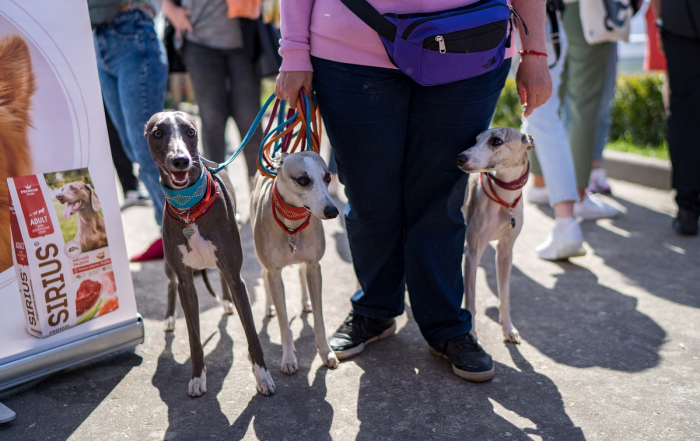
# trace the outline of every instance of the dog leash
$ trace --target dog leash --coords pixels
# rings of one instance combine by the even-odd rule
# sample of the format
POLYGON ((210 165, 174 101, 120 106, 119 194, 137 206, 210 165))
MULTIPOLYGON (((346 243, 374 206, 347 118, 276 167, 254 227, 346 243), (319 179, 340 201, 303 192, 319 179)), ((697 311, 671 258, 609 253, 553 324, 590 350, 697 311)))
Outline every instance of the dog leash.
POLYGON ((320 151, 321 131, 321 118, 315 95, 311 93, 311 100, 306 91, 302 89, 297 100, 297 107, 301 109, 301 113, 291 108, 286 112, 286 101, 278 99, 273 92, 264 103, 238 148, 221 164, 203 157, 201 159, 217 165, 213 167, 207 167, 210 173, 215 174, 224 169, 243 151, 255 132, 273 101, 275 102, 270 119, 264 133, 258 156, 258 169, 264 176, 273 178, 277 174, 274 165, 274 159, 277 154, 295 152, 301 146, 302 150, 320 151), (276 115, 278 124, 273 128, 276 115))
POLYGON ((506 190, 510 190, 512 191, 520 189, 527 183, 529 177, 530 165, 529 161, 524 175, 514 181, 509 182, 505 182, 496 178, 488 173, 484 173, 480 173, 479 177, 482 188, 486 196, 494 202, 502 206, 508 210, 510 216, 509 223, 511 228, 515 228, 516 224, 515 219, 513 214, 513 210, 518 204, 522 198, 522 192, 511 205, 499 197, 493 186, 493 183, 506 190), (492 195, 487 192, 484 183, 483 176, 486 174, 490 190, 492 195))
POLYGON ((277 182, 275 178, 273 181, 271 193, 271 201, 273 217, 281 228, 288 234, 290 251, 295 254, 297 246, 294 242, 294 237, 307 227, 310 222, 311 214, 308 209, 291 206, 284 202, 280 196, 277 187, 277 182), (295 229, 290 229, 284 225, 282 221, 279 218, 280 214, 284 218, 293 221, 297 221, 306 217, 305 221, 300 226, 295 229))
POLYGON ((173 220, 184 225, 183 234, 188 240, 195 232, 191 225, 195 223, 209 213, 212 206, 220 194, 214 182, 212 175, 209 171, 205 171, 206 179, 206 188, 201 199, 191 207, 180 210, 174 207, 166 196, 166 203, 165 210, 168 216, 173 220), (177 217, 173 216, 170 211, 175 213, 177 217))

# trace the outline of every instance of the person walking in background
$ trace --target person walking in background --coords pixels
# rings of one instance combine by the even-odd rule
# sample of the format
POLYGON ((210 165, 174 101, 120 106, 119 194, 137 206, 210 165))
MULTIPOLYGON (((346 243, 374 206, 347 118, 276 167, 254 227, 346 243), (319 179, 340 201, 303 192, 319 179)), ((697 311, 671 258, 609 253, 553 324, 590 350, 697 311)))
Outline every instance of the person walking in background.
POLYGON ((585 192, 588 186, 597 143, 604 142, 609 125, 610 111, 610 84, 614 82, 616 58, 616 43, 607 42, 590 44, 585 40, 580 16, 579 1, 564 0, 565 8, 562 14, 562 24, 565 31, 568 46, 562 83, 564 100, 565 125, 573 157, 580 201, 574 205, 574 215, 584 220, 591 220, 618 216, 620 212, 590 192, 585 192))
MULTIPOLYGON (((227 0, 182 0, 180 7, 171 0, 163 0, 163 12, 175 29, 180 40, 184 61, 191 78, 202 122, 202 138, 204 153, 207 159, 220 163, 227 159, 225 130, 229 116, 233 117, 242 139, 252 125, 260 109, 260 79, 257 75, 252 59, 245 49, 239 16, 230 17, 227 0)), ((257 153, 262 140, 262 129, 258 127, 243 152, 245 158, 249 179, 253 177, 257 169, 257 153)), ((253 11, 255 15, 243 18, 257 18, 260 14, 260 2, 255 0, 242 0, 238 3, 249 4, 244 11, 253 11)))
POLYGON ((553 95, 545 104, 534 111, 529 117, 523 118, 521 130, 533 136, 537 147, 528 152, 536 186, 529 187, 528 200, 532 202, 551 205, 555 215, 555 226, 545 241, 536 248, 536 252, 539 257, 546 260, 556 260, 585 255, 582 231, 574 216, 574 207, 579 198, 576 185, 576 177, 571 153, 565 128, 559 116, 561 102, 557 92, 560 87, 567 47, 566 36, 559 29, 561 3, 549 0, 548 5, 548 20, 546 24, 546 44, 553 91, 553 95), (556 38, 559 35, 558 50, 556 38), (546 179, 547 187, 543 186, 546 179))
MULTIPOLYGON (((490 380, 494 373, 493 361, 470 333, 472 316, 462 306, 464 288, 461 266, 466 229, 462 209, 468 176, 455 166, 455 157, 488 127, 510 66, 510 58, 487 73, 460 81, 428 87, 418 84, 392 64, 378 35, 338 0, 281 0, 282 66, 275 90, 280 98, 295 103, 300 89, 315 90, 348 200, 345 217, 355 273, 361 287, 352 297, 352 311, 330 340, 331 346, 340 359, 360 353, 368 342, 391 335, 396 330, 395 318, 403 313, 406 286, 410 297, 414 317, 425 339, 435 352, 448 359, 461 378, 474 381, 490 380)), ((528 51, 519 64, 516 80, 520 99, 527 116, 551 96, 551 80, 545 59, 533 54, 544 51, 544 1, 512 0, 512 4, 529 27, 529 37, 521 30, 522 48, 528 51)), ((401 14, 446 10, 476 3, 468 0, 435 0, 431 2, 409 2, 398 0, 370 0, 369 5, 382 11, 401 14)))
POLYGON ((672 185, 676 192, 675 200, 678 206, 678 213, 672 224, 674 230, 681 235, 697 235, 700 215, 700 142, 696 137, 697 119, 700 114, 700 3, 696 0, 652 0, 651 4, 658 18, 657 23, 660 29, 663 51, 666 55, 670 93, 670 112, 667 123, 667 137, 672 168, 672 185))
MULTIPOLYGON (((105 105, 114 123, 128 158, 139 165, 139 175, 153 202, 156 223, 161 226, 165 199, 160 185, 158 169, 150 154, 143 132, 146 123, 153 114, 162 111, 167 81, 167 62, 164 49, 156 34, 153 20, 157 13, 159 5, 156 0, 87 0, 95 27, 93 35, 98 67, 98 73, 105 105), (104 17, 93 19, 100 12, 104 17)), ((163 258, 162 239, 158 238, 145 252, 133 257, 132 262, 163 258)))
POLYGON ((129 159, 124 151, 119 135, 105 106, 105 113, 107 129, 110 146, 111 154, 117 175, 123 191, 124 199, 123 207, 138 205, 147 205, 150 201, 149 197, 140 187, 138 178, 133 174, 133 162, 129 159))

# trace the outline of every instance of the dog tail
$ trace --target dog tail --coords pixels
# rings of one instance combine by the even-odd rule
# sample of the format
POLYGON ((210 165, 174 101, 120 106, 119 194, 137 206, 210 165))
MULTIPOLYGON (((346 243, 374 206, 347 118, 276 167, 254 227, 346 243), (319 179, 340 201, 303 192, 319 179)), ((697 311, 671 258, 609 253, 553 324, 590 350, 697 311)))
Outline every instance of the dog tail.
POLYGON ((218 300, 219 300, 219 296, 216 294, 211 285, 208 276, 207 271, 208 270, 205 269, 201 270, 201 272, 202 278, 207 289, 212 296, 218 300))

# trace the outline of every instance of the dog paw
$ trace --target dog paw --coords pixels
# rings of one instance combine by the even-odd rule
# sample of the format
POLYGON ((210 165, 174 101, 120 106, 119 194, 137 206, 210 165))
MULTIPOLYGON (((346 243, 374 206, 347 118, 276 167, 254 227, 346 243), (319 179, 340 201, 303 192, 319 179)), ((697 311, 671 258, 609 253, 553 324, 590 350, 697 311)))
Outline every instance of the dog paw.
POLYGON ((232 302, 225 299, 222 303, 224 314, 229 315, 233 315, 234 311, 234 306, 232 302))
POLYGON ((302 312, 305 313, 311 313, 312 311, 312 307, 310 301, 306 301, 302 303, 302 312))
POLYGON ((521 344, 521 338, 519 332, 514 326, 507 327, 509 328, 504 327, 503 332, 506 341, 517 344, 521 344))
POLYGON ((274 393, 276 389, 274 382, 269 372, 266 368, 258 366, 257 364, 253 364, 253 372, 256 378, 256 386, 258 391, 263 395, 270 395, 274 393))
POLYGON ((170 316, 163 320, 163 330, 166 332, 173 332, 175 329, 175 318, 174 316, 170 316))
POLYGON ((324 362, 324 363, 327 367, 331 369, 335 369, 338 367, 339 361, 337 357, 333 351, 331 350, 326 357, 321 356, 324 362))
POLYGON ((267 317, 273 317, 276 315, 276 311, 274 305, 267 305, 266 308, 266 313, 265 313, 267 317))
POLYGON ((206 372, 202 371, 201 375, 199 377, 195 377, 190 380, 188 388, 188 393, 190 397, 195 397, 203 395, 207 391, 206 386, 206 372))
POLYGON ((281 365, 281 371, 288 375, 292 375, 298 371, 298 365, 296 357, 293 356, 288 359, 283 357, 281 365))

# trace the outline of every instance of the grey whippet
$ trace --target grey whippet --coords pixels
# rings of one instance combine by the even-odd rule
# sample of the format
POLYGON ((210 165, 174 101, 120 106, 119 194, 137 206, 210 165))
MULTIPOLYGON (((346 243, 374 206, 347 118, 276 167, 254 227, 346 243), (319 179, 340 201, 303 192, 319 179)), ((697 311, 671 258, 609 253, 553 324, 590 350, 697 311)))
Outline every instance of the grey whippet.
POLYGON ((292 332, 289 325, 285 302, 285 295, 281 272, 284 267, 300 263, 299 275, 301 280, 302 310, 306 312, 313 310, 316 347, 325 365, 331 368, 337 368, 338 359, 330 347, 325 334, 321 300, 322 286, 321 268, 319 262, 325 251, 325 238, 321 220, 336 218, 339 212, 327 190, 330 174, 324 160, 316 152, 307 151, 290 154, 283 153, 276 163, 277 175, 275 179, 263 177, 259 172, 256 176, 253 197, 251 201, 251 214, 256 254, 262 266, 262 276, 267 296, 266 315, 272 316, 277 312, 282 339, 283 353, 281 371, 290 375, 296 372, 298 368, 292 332))
POLYGON ((483 132, 478 136, 476 145, 458 155, 456 162, 459 168, 468 173, 474 173, 470 176, 465 201, 464 210, 467 227, 465 250, 464 273, 465 297, 466 305, 472 315, 472 334, 476 336, 474 316, 475 312, 475 292, 477 268, 484 250, 490 241, 498 241, 496 248, 496 263, 499 304, 499 319, 505 339, 514 343, 520 343, 520 336, 511 319, 510 312, 510 276, 512 264, 513 245, 523 226, 523 209, 520 200, 522 196, 522 187, 526 184, 529 171, 529 163, 526 151, 535 147, 533 137, 511 128, 495 128, 483 132))
POLYGON ((202 200, 209 204, 204 212, 198 211, 199 203, 188 212, 178 212, 167 202, 163 219, 163 241, 167 272, 169 277, 168 298, 168 315, 165 322, 165 330, 172 330, 174 323, 175 290, 177 290, 185 316, 189 337, 192 365, 192 375, 188 388, 189 396, 199 396, 206 392, 206 371, 200 335, 198 299, 193 280, 193 271, 217 267, 221 272, 224 311, 229 314, 233 312, 231 303, 236 306, 245 332, 258 391, 266 396, 275 392, 275 385, 265 364, 261 345, 255 327, 246 287, 240 273, 243 259, 240 235, 235 217, 235 194, 230 179, 224 170, 213 176, 206 171, 199 155, 197 127, 194 118, 184 112, 161 112, 152 116, 146 125, 145 132, 151 154, 158 166, 162 183, 165 189, 180 191, 191 187, 200 180, 204 172, 207 177, 206 194, 202 200))

